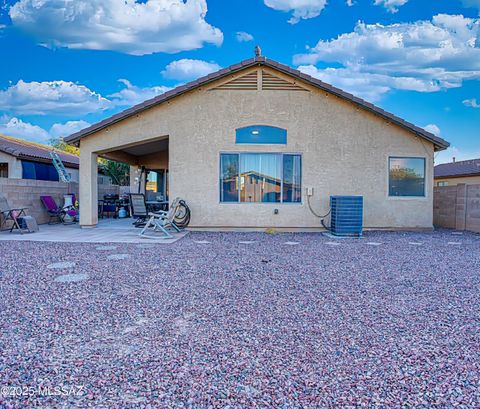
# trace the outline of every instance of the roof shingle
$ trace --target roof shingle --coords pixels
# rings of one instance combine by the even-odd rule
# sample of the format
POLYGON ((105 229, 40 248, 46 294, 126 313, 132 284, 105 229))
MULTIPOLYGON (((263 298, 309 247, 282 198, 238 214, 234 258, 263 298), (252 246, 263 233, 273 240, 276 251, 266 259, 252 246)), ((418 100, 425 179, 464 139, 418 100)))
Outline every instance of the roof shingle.
POLYGON ((480 176, 480 159, 471 159, 473 160, 459 161, 442 164, 435 166, 434 171, 434 178, 447 177, 472 176, 480 176))
MULTIPOLYGON (((51 162, 50 152, 53 150, 53 147, 6 136, 0 134, 0 151, 21 159, 44 162, 51 162)), ((79 156, 56 150, 65 166, 68 167, 79 168, 79 156)))

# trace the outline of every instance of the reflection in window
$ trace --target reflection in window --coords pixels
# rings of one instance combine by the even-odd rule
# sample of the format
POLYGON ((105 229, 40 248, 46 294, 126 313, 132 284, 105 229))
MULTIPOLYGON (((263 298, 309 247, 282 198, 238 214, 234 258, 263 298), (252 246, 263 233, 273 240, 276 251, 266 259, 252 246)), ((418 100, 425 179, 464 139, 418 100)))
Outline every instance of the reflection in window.
POLYGON ((276 154, 240 154, 241 181, 240 192, 240 202, 280 202, 281 182, 281 156, 276 154))
POLYGON ((0 163, 0 177, 7 178, 8 178, 8 163, 0 163))
POLYGON ((238 202, 238 190, 239 162, 238 154, 221 154, 221 164, 220 187, 220 202, 238 202))
POLYGON ((425 158, 414 158, 392 157, 389 160, 389 196, 425 196, 425 158))
POLYGON ((301 202, 301 157, 298 155, 285 154, 287 155, 283 155, 283 202, 301 202))
POLYGON ((301 202, 301 156, 289 154, 257 153, 242 153, 240 154, 221 154, 220 173, 220 202, 228 202, 287 203, 296 203, 301 202))

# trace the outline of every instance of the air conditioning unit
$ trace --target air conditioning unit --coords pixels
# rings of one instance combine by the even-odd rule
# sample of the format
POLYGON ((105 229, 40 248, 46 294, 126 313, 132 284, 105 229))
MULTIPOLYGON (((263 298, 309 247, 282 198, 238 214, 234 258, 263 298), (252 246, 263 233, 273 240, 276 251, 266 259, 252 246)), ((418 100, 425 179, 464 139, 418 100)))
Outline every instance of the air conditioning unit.
POLYGON ((363 223, 363 196, 330 196, 331 222, 330 228, 333 235, 340 236, 349 236, 358 237, 362 235, 363 223))

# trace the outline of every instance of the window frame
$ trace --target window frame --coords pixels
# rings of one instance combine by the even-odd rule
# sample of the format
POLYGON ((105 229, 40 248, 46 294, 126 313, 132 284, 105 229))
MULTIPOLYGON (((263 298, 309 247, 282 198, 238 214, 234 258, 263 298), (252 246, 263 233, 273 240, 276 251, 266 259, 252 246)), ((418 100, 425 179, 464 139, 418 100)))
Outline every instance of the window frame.
POLYGON ((428 191, 427 186, 427 158, 422 156, 412 156, 392 155, 387 156, 387 198, 394 200, 424 200, 428 198, 427 191, 428 191), (423 160, 424 166, 424 177, 423 175, 424 180, 423 195, 415 196, 417 195, 390 195, 390 164, 392 159, 419 159, 423 160))
POLYGON ((257 151, 253 152, 249 151, 220 151, 218 158, 218 173, 217 180, 218 186, 217 190, 218 194, 218 203, 222 205, 237 205, 241 204, 256 205, 303 205, 303 177, 304 173, 303 164, 303 153, 297 152, 273 152, 257 151), (281 179, 280 192, 281 202, 241 202, 241 189, 240 187, 241 183, 239 179, 238 200, 235 202, 233 201, 225 202, 221 200, 221 179, 222 165, 221 156, 224 154, 234 154, 238 155, 239 165, 239 178, 241 173, 240 164, 240 154, 256 154, 260 155, 265 154, 279 155, 282 164, 281 167, 281 179), (283 159, 284 155, 295 155, 300 156, 301 187, 301 201, 297 202, 284 202, 283 199, 284 172, 283 159))

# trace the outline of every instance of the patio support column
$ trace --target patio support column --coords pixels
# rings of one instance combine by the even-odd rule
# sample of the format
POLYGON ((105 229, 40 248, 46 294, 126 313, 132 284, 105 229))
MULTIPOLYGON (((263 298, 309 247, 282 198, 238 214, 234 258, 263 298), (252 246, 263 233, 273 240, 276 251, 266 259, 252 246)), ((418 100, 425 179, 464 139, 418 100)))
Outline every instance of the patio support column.
POLYGON ((98 155, 87 150, 81 150, 80 155, 80 178, 79 182, 80 208, 80 225, 84 228, 89 228, 96 227, 98 220, 98 168, 97 161, 98 155))

